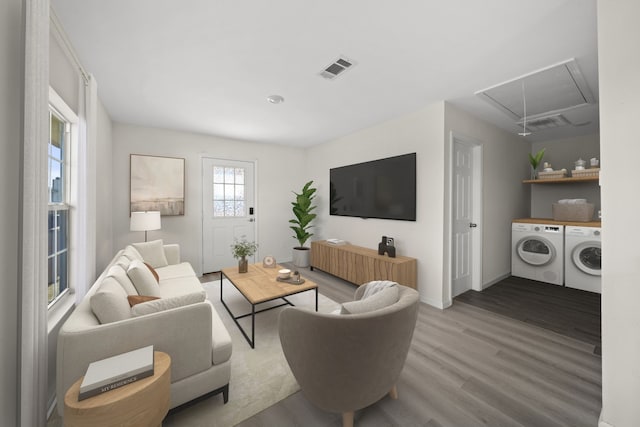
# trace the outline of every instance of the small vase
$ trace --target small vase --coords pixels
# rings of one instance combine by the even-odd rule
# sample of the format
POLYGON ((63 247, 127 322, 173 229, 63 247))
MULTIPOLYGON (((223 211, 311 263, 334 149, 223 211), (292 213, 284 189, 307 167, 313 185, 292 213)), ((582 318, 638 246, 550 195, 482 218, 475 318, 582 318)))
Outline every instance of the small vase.
POLYGON ((239 273, 247 273, 248 271, 248 260, 244 257, 243 257, 239 259, 238 265, 239 269, 239 273))
POLYGON ((536 169, 534 168, 532 168, 531 171, 531 179, 534 180, 538 178, 538 174, 536 169))

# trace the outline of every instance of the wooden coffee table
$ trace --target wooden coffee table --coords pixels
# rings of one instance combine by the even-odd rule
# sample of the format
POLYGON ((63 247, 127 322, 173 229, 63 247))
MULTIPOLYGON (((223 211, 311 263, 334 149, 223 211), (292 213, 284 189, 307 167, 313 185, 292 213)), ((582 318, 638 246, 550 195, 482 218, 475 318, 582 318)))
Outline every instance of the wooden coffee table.
POLYGON ((315 290, 315 310, 318 310, 318 285, 305 277, 303 284, 294 284, 277 281, 278 271, 283 267, 279 266, 272 268, 265 268, 260 264, 249 264, 247 273, 238 273, 238 266, 221 269, 220 300, 252 348, 255 348, 255 314, 287 305, 295 306, 286 297, 303 292, 315 290), (226 277, 251 305, 251 312, 237 316, 233 314, 223 299, 223 280, 226 277), (251 316, 251 339, 237 320, 251 316), (256 310, 257 305, 282 298, 283 303, 260 310, 256 310))

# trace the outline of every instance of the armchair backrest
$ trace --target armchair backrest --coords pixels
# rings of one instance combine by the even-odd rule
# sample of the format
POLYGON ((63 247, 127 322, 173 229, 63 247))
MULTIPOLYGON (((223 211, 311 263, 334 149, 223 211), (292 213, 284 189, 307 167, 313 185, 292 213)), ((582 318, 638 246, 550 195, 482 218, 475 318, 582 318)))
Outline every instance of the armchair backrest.
POLYGON ((399 300, 392 305, 369 313, 344 315, 324 314, 292 307, 282 310, 279 319, 279 331, 284 354, 303 392, 308 399, 324 410, 341 413, 360 409, 382 398, 395 385, 406 359, 416 322, 419 298, 416 290, 400 285, 399 300))

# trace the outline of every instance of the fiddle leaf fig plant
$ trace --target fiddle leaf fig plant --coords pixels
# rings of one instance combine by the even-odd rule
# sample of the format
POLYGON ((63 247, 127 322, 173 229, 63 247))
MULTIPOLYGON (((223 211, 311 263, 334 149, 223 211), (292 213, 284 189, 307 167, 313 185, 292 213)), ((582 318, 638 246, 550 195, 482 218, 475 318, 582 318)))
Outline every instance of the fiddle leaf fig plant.
POLYGON ((313 199, 315 198, 316 188, 312 187, 313 181, 308 181, 303 187, 300 193, 294 192, 296 198, 292 203, 292 209, 295 219, 289 220, 290 228, 294 231, 295 235, 291 236, 298 241, 300 248, 304 247, 305 242, 313 235, 309 230, 312 227, 311 222, 316 218, 316 214, 312 212, 316 207, 313 203, 313 199))

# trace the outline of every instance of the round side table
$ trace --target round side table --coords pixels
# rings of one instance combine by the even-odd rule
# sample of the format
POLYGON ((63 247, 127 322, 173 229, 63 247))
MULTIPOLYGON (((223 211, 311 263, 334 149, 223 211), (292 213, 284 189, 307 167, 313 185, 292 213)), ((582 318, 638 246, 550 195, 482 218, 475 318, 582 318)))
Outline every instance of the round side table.
POLYGON ((79 389, 83 378, 81 378, 72 385, 67 392, 64 399, 64 423, 65 427, 88 426, 96 427, 109 426, 160 426, 169 409, 170 397, 171 359, 169 355, 163 352, 154 351, 154 375, 78 402, 79 389))

